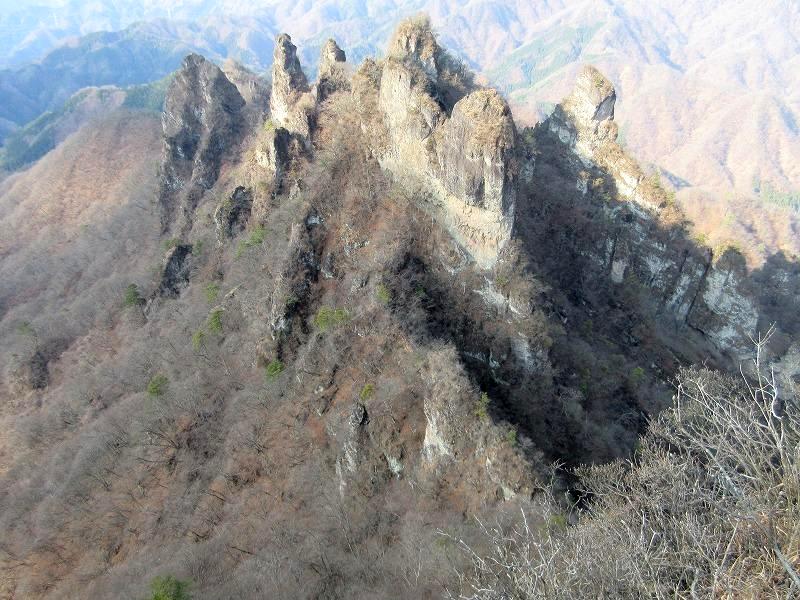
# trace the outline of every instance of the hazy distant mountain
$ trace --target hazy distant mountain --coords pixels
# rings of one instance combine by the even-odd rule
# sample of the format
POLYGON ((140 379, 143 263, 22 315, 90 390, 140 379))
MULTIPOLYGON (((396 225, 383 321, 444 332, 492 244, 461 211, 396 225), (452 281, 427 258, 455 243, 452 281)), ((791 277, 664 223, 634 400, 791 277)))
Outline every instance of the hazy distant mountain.
MULTIPOLYGON (((274 33, 263 26, 249 35, 246 43, 220 29, 210 29, 188 24, 157 21, 134 25, 122 31, 93 33, 58 48, 47 55, 42 61, 19 68, 0 71, 0 88, 5 100, 0 106, 0 122, 6 121, 8 129, 25 124, 39 116, 42 112, 57 109, 74 93, 83 87, 109 85, 125 86, 150 82, 161 79, 176 69, 185 55, 190 52, 200 52, 212 59, 221 61, 228 56, 237 56, 249 64, 257 64, 260 57, 271 56, 274 33)), ((0 141, 4 137, 0 127, 0 141)))

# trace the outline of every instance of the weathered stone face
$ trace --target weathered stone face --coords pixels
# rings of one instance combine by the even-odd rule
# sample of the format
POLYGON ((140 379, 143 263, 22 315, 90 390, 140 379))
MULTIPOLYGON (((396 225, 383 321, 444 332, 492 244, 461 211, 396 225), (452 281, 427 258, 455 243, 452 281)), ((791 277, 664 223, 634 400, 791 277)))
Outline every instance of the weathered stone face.
POLYGON ((456 104, 448 121, 444 124, 440 142, 436 148, 437 174, 446 190, 467 204, 497 213, 505 213, 513 208, 515 194, 512 183, 513 177, 510 171, 511 158, 514 151, 515 131, 509 107, 496 91, 487 89, 477 91, 465 97, 456 104))
POLYGON ((267 81, 262 77, 250 71, 242 65, 229 58, 223 65, 222 69, 226 76, 235 86, 246 103, 247 112, 252 116, 253 127, 258 125, 266 116, 269 105, 270 88, 267 81))
POLYGON ((302 69, 296 53, 297 49, 288 34, 282 34, 277 37, 273 58, 272 77, 272 89, 270 99, 270 111, 272 120, 277 124, 292 133, 296 133, 306 137, 310 135, 311 119, 316 99, 310 93, 307 79, 302 69))
POLYGON ((317 101, 320 102, 324 100, 334 92, 344 90, 349 88, 347 73, 345 69, 346 57, 345 53, 333 39, 328 39, 321 51, 318 73, 317 92, 317 101))
POLYGON ((441 54, 441 50, 431 30, 429 22, 423 18, 412 18, 400 24, 391 38, 387 51, 387 56, 403 60, 410 59, 418 63, 429 77, 435 79, 438 74, 438 60, 441 54))
POLYGON ((753 351, 750 336, 755 336, 758 325, 759 312, 754 293, 749 284, 747 269, 744 258, 737 251, 729 250, 716 260, 709 268, 699 294, 687 316, 687 324, 701 331, 719 347, 743 357, 748 355, 753 351))
POLYGON ((616 95, 614 87, 598 70, 591 66, 586 66, 579 74, 572 94, 565 102, 565 107, 574 117, 578 123, 584 126, 590 126, 604 121, 613 120, 616 95))
POLYGON ((160 198, 162 232, 172 229, 179 231, 189 224, 195 208, 201 197, 217 180, 222 162, 233 153, 240 141, 244 125, 242 110, 245 103, 237 89, 217 66, 200 56, 192 54, 186 57, 167 93, 162 121, 164 141, 160 198), (180 214, 175 214, 180 207, 180 214))
POLYGON ((172 298, 177 297, 184 286, 188 284, 190 271, 190 258, 192 251, 192 246, 188 244, 179 244, 168 251, 165 255, 160 284, 158 292, 158 296, 166 298, 172 298))
POLYGON ((649 300, 660 320, 670 319, 699 333, 721 353, 735 360, 743 359, 752 353, 751 336, 757 333, 761 308, 743 257, 733 250, 716 257, 710 249, 698 246, 678 229, 664 221, 665 213, 664 193, 646 177, 637 163, 616 144, 616 127, 613 122, 616 95, 612 86, 595 68, 587 67, 580 73, 574 90, 539 129, 566 147, 560 167, 575 178, 578 194, 591 212, 600 238, 594 243, 587 241, 579 250, 598 277, 607 277, 614 286, 635 282, 648 288, 649 300), (616 195, 600 203, 588 190, 588 177, 609 178, 616 195))
POLYGON ((328 39, 322 48, 321 53, 319 67, 319 76, 324 77, 330 75, 333 69, 340 63, 346 62, 346 54, 333 39, 328 39))
POLYGON ((429 30, 405 24, 395 33, 382 73, 379 98, 379 105, 386 124, 390 142, 381 159, 382 166, 401 179, 420 184, 432 192, 431 200, 424 205, 439 218, 457 241, 466 248, 478 264, 485 268, 492 266, 511 235, 515 202, 515 175, 513 170, 516 132, 510 110, 497 91, 486 89, 473 91, 456 102, 449 117, 437 100, 437 82, 436 59, 440 52, 429 30))
POLYGON ((277 37, 273 57, 273 78, 277 74, 279 79, 279 83, 294 90, 305 91, 308 87, 308 83, 296 53, 297 47, 292 43, 291 38, 288 34, 281 34, 277 37))
POLYGON ((292 137, 286 129, 278 128, 267 132, 264 140, 256 147, 255 156, 257 164, 261 167, 276 181, 280 180, 290 161, 290 148, 292 137))
POLYGON ((253 202, 253 195, 251 190, 242 186, 238 186, 231 195, 218 206, 214 213, 214 219, 218 244, 223 245, 227 239, 231 238, 244 229, 250 216, 253 202))

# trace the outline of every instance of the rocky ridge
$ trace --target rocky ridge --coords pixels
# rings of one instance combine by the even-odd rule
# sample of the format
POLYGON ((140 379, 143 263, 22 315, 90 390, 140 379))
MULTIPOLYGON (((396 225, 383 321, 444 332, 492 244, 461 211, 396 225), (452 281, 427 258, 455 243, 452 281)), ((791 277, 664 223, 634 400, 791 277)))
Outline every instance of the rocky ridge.
POLYGON ((573 91, 536 130, 541 139, 549 136, 566 150, 564 165, 575 182, 577 204, 589 207, 602 217, 601 233, 594 247, 590 244, 580 250, 591 257, 598 274, 608 278, 615 285, 622 285, 630 276, 650 291, 658 313, 667 314, 678 323, 700 332, 720 351, 736 361, 745 359, 752 350, 751 336, 769 326, 760 317, 763 313, 742 255, 732 248, 711 250, 691 240, 682 225, 682 216, 673 205, 673 198, 661 185, 657 175, 647 176, 636 162, 624 152, 617 142, 617 127, 614 121, 615 90, 611 83, 593 67, 586 66, 579 75, 573 91))
POLYGON ((513 227, 516 192, 515 148, 516 131, 508 104, 496 91, 489 89, 470 90, 459 98, 449 98, 441 81, 456 75, 448 73, 445 55, 428 28, 411 23, 399 29, 390 44, 387 59, 382 71, 379 105, 385 119, 388 135, 387 147, 380 157, 381 165, 397 177, 424 187, 428 193, 427 206, 482 267, 489 268, 495 263, 499 253, 510 240, 513 227))
MULTIPOLYGON (((686 362, 735 369, 748 330, 777 319, 789 344, 799 319, 768 304, 769 298, 789 307, 799 291, 800 273, 781 264, 754 277, 735 252, 712 251, 690 239, 666 192, 616 144, 614 86, 588 68, 573 93, 539 128, 517 131, 505 101, 493 90, 480 88, 437 43, 424 21, 412 20, 398 28, 384 60, 366 60, 352 77, 335 42, 324 47, 325 66, 316 85, 307 81, 288 36, 280 36, 272 107, 246 74, 189 56, 169 92, 164 117, 160 201, 163 236, 128 234, 147 204, 133 205, 120 224, 128 254, 113 265, 141 265, 111 291, 102 325, 90 325, 97 302, 87 306, 87 336, 49 352, 29 332, 49 330, 44 317, 14 336, 27 339, 16 404, 30 424, 20 437, 28 448, 0 487, 9 501, 0 513, 15 567, 2 585, 19 595, 116 597, 120 588, 142 597, 152 568, 195 581, 202 597, 434 597, 442 593, 441 573, 457 570, 436 529, 456 531, 474 516, 494 518, 503 510, 535 509, 541 489, 562 497, 569 481, 555 467, 629 456, 649 416, 670 401, 670 377, 686 362), (30 539, 42 513, 58 546, 30 539), (35 455, 47 476, 32 478, 26 457, 35 455), (266 581, 264 573, 289 573, 266 581), (127 290, 123 309, 117 290, 127 290)), ((799 353, 790 351, 782 364, 790 377, 799 353)))
POLYGON ((293 44, 289 35, 283 33, 277 37, 273 56, 272 79, 272 88, 270 98, 271 119, 279 126, 283 127, 292 133, 308 138, 311 132, 313 113, 316 100, 310 89, 306 76, 303 71, 297 56, 297 47, 293 44))
MULTIPOLYGON (((419 204, 441 223, 481 269, 491 268, 512 238, 520 188, 538 185, 530 176, 535 163, 528 144, 520 142, 508 104, 495 90, 477 88, 441 47, 423 21, 410 20, 399 27, 388 45, 387 56, 379 65, 378 106, 386 137, 374 150, 382 168, 403 184, 418 191, 419 204)), ((604 200, 600 210, 608 226, 595 248, 582 249, 614 285, 621 285, 630 275, 657 293, 657 312, 667 312, 676 323, 700 332, 720 352, 737 361, 748 354, 755 329, 763 326, 744 262, 733 250, 712 252, 693 243, 675 224, 680 217, 664 189, 619 147, 614 116, 616 90, 598 70, 588 66, 578 75, 573 91, 535 131, 537 136, 550 136, 569 151, 567 162, 578 196, 625 200, 623 204, 604 200)), ((164 115, 165 153, 161 206, 166 224, 178 203, 188 219, 199 196, 215 182, 226 148, 233 148, 242 130, 244 100, 222 71, 201 58, 190 55, 169 91, 164 115)), ((309 151, 319 102, 337 92, 349 92, 345 52, 331 39, 322 48, 319 82, 310 86, 289 36, 282 33, 276 42, 267 130, 255 150, 256 162, 269 173, 276 190, 293 160, 309 151)), ((266 93, 254 94, 251 100, 262 111, 266 93)))
MULTIPOLYGON (((382 404, 371 403, 372 383, 348 392, 338 363, 296 374, 299 383, 312 376, 315 411, 325 428, 340 498, 379 493, 396 480, 471 479, 483 495, 505 500, 530 497, 540 472, 530 467, 543 456, 572 459, 583 425, 558 417, 564 401, 581 408, 607 400, 559 375, 580 361, 564 355, 575 315, 597 313, 584 301, 548 331, 568 331, 556 351, 566 363, 554 366, 541 300, 525 274, 549 262, 570 275, 561 284, 567 293, 580 295, 582 286, 604 289, 592 302, 613 305, 623 296, 629 322, 650 321, 652 384, 658 390, 656 360, 683 346, 713 355, 720 365, 732 365, 750 354, 750 337, 763 323, 761 307, 742 257, 732 251, 715 253, 689 240, 667 192, 619 147, 614 116, 616 93, 610 82, 590 66, 579 75, 574 90, 542 125, 518 133, 507 102, 495 90, 477 87, 439 45, 424 22, 411 21, 398 28, 382 61, 367 61, 351 79, 342 49, 331 39, 323 48, 319 81, 308 82, 288 34, 277 37, 269 108, 241 157, 253 156, 249 177, 229 176, 224 198, 212 211, 219 253, 238 235, 249 235, 236 252, 257 243, 281 204, 302 206, 291 216, 286 247, 271 246, 273 286, 259 320, 266 330, 255 348, 261 364, 307 364, 320 342, 310 328, 319 319, 332 329, 351 318, 346 309, 314 305, 327 289, 342 289, 346 305, 356 306, 373 292, 389 299, 410 297, 408 290, 375 283, 373 269, 407 280, 414 289, 437 289, 437 298, 428 298, 430 328, 454 347, 426 351, 420 389, 382 404), (433 219, 427 248, 408 246, 386 264, 372 228, 358 230, 356 206, 372 192, 347 193, 366 174, 349 175, 335 198, 327 188, 307 190, 303 177, 317 160, 332 161, 325 152, 331 111, 343 105, 361 131, 339 132, 360 140, 350 151, 372 162, 409 203, 433 219), (541 169, 556 168, 559 185, 551 186, 541 169), (555 242, 560 235, 571 239, 567 248, 555 242), (402 425, 406 418, 418 423, 409 430, 402 425), (266 193, 247 180, 265 184, 266 193), (301 204, 308 194, 318 200, 301 204)), ((649 408, 628 385, 612 394, 622 397, 623 409, 608 410, 621 438, 633 440, 644 419, 615 422, 649 408)), ((217 111, 240 123, 243 100, 228 112, 177 86, 169 96, 184 98, 183 112, 191 115, 217 111)), ((616 347, 635 358, 642 334, 623 325, 616 347)), ((242 304, 233 290, 216 309, 228 317, 259 312, 242 304)), ((208 138, 219 121, 186 123, 179 131, 199 130, 208 138)), ((180 263, 180 282, 165 295, 181 294, 192 260, 180 263)), ((199 172, 219 173, 221 163, 212 154, 209 166, 199 160, 199 172)), ((177 81, 191 80, 194 63, 188 62, 177 81)), ((170 149, 174 135, 165 123, 165 147, 170 149)), ((235 87, 221 83, 220 88, 236 99, 235 87)), ((372 339, 358 325, 353 338, 372 339)), ((350 164, 339 149, 332 162, 350 164)), ((560 315, 563 307, 549 306, 551 314, 560 315)))

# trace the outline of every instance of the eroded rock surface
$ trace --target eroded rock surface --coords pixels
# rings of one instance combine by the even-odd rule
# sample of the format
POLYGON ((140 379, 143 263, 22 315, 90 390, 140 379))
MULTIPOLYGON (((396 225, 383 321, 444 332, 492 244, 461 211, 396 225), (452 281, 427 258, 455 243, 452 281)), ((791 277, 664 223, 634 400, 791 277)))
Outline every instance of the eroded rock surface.
POLYGON ((289 35, 282 34, 277 37, 273 56, 272 79, 272 89, 270 99, 270 107, 271 117, 275 124, 286 129, 292 133, 296 133, 305 137, 310 135, 312 118, 315 105, 315 96, 311 93, 307 78, 303 71, 297 56, 297 47, 293 44, 289 35))
POLYGON ((268 181, 272 183, 273 189, 278 189, 282 180, 290 165, 292 160, 302 153, 302 141, 281 126, 266 131, 256 147, 255 152, 256 163, 261 167, 268 181))
POLYGON ((614 286, 641 285, 648 290, 649 300, 660 319, 667 318, 701 333, 717 350, 735 360, 744 359, 753 351, 751 338, 763 324, 759 321, 762 311, 744 259, 736 250, 713 252, 690 239, 681 224, 682 217, 656 176, 646 176, 640 166, 624 152, 617 142, 617 128, 614 120, 616 93, 610 82, 593 67, 587 67, 579 74, 574 90, 534 134, 541 148, 546 148, 548 159, 576 181, 572 191, 576 204, 593 214, 592 234, 583 236, 577 251, 586 258, 596 277, 607 277, 614 286))
POLYGON ((173 298, 178 296, 183 288, 188 284, 190 271, 190 259, 193 247, 189 244, 179 244, 167 251, 164 257, 164 263, 158 293, 159 296, 165 298, 173 298))
POLYGON ((456 240, 464 246, 481 267, 488 268, 496 262, 498 254, 510 239, 514 218, 516 176, 514 162, 516 131, 510 111, 504 99, 495 90, 479 89, 464 95, 450 107, 440 80, 457 75, 443 72, 443 54, 429 29, 403 24, 390 44, 380 83, 379 106, 386 122, 389 142, 380 160, 383 167, 399 178, 424 187, 427 195, 425 207, 440 219, 456 240))
POLYGON ((253 202, 253 195, 251 190, 242 186, 238 186, 231 195, 217 207, 214 214, 214 218, 218 243, 223 244, 225 240, 231 238, 244 229, 250 216, 253 202))
POLYGON ((161 168, 162 176, 159 196, 162 232, 173 230, 179 232, 191 224, 192 215, 201 197, 217 180, 223 161, 232 157, 241 140, 245 121, 242 112, 245 102, 236 87, 216 65, 196 54, 191 54, 185 58, 167 93, 162 119, 164 146, 161 168))
POLYGON ((335 92, 347 89, 349 85, 345 68, 346 62, 346 54, 333 39, 329 39, 324 45, 321 51, 318 73, 317 92, 317 100, 321 102, 335 92))
POLYGON ((228 59, 221 68, 226 76, 236 87, 246 104, 246 112, 252 125, 256 126, 261 123, 268 113, 270 92, 270 88, 267 81, 263 78, 232 59, 228 59))

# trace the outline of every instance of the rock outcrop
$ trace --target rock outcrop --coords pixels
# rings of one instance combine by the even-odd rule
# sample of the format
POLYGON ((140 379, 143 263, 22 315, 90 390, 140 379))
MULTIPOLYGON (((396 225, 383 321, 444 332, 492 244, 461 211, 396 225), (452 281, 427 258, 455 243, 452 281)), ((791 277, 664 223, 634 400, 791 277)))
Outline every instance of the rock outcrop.
POLYGON ((345 68, 346 62, 346 54, 333 39, 328 39, 321 51, 318 73, 318 80, 316 85, 317 101, 322 102, 334 92, 348 89, 349 85, 345 68))
POLYGON ((408 19, 400 24, 395 31, 389 43, 386 56, 403 61, 409 59, 423 69, 427 76, 434 80, 438 79, 442 66, 442 57, 444 53, 437 41, 428 21, 424 17, 408 19))
POLYGON ((171 229, 180 232, 190 225, 193 213, 201 197, 217 180, 223 161, 232 157, 241 139, 245 122, 242 111, 245 102, 238 90, 217 66, 200 56, 192 54, 185 58, 167 93, 162 120, 164 136, 164 148, 161 166, 162 174, 159 196, 162 233, 171 229))
POLYGON ((574 90, 543 124, 537 126, 534 136, 549 155, 547 160, 559 161, 559 169, 574 178, 573 194, 576 204, 592 214, 594 234, 580 240, 582 247, 573 249, 594 265, 594 276, 609 279, 612 285, 637 284, 646 288, 656 313, 699 332, 721 352, 736 361, 750 355, 752 350, 751 336, 758 332, 761 309, 743 257, 734 249, 715 252, 696 244, 680 225, 682 217, 656 176, 646 176, 640 166, 624 152, 617 142, 617 129, 614 119, 615 90, 608 80, 593 67, 585 67, 579 75, 574 90))
POLYGON ((217 240, 220 245, 224 244, 226 240, 233 237, 244 229, 250 216, 253 203, 253 195, 251 190, 242 186, 238 186, 231 195, 217 207, 214 214, 214 218, 217 240))
POLYGON ((606 170, 613 179, 616 190, 622 197, 651 212, 660 212, 663 196, 649 186, 645 174, 635 160, 628 156, 617 142, 618 128, 614 120, 616 92, 611 82, 594 67, 586 65, 579 74, 572 92, 555 110, 547 121, 549 129, 572 149, 585 166, 595 164, 606 170))
POLYGON ((464 95, 450 106, 446 98, 451 96, 440 81, 456 77, 455 73, 446 72, 444 54, 428 28, 412 22, 401 25, 391 43, 381 76, 379 106, 385 120, 389 139, 388 146, 380 158, 381 165, 396 177, 426 189, 424 206, 442 222, 458 243, 462 244, 481 267, 491 267, 510 238, 514 220, 516 176, 514 162, 516 131, 508 105, 495 90, 479 89, 464 95))
POLYGON ((232 59, 228 59, 221 68, 226 76, 236 87, 246 104, 246 110, 250 123, 254 126, 261 123, 267 115, 269 106, 270 87, 264 78, 254 73, 232 59))
POLYGON ((255 149, 255 159, 257 163, 272 184, 273 189, 279 189, 284 176, 288 169, 292 160, 303 152, 303 144, 296 134, 294 135, 282 127, 276 128, 272 127, 264 132, 263 137, 258 143, 255 149))
POLYGON ((315 104, 315 96, 311 91, 306 76, 303 71, 297 56, 297 47, 293 44, 289 35, 282 34, 277 37, 273 56, 272 79, 272 89, 270 99, 270 107, 271 117, 276 125, 307 138, 310 134, 315 104))
POLYGON ((158 296, 165 298, 174 298, 178 296, 183 288, 188 284, 190 271, 190 259, 193 247, 189 244, 179 244, 167 251, 164 257, 162 272, 158 292, 158 296))
POLYGON ((737 357, 745 357, 753 352, 751 336, 756 337, 759 324, 760 309, 755 291, 752 287, 744 257, 737 250, 729 249, 709 265, 704 279, 686 317, 687 324, 700 331, 722 349, 727 350, 737 357))

